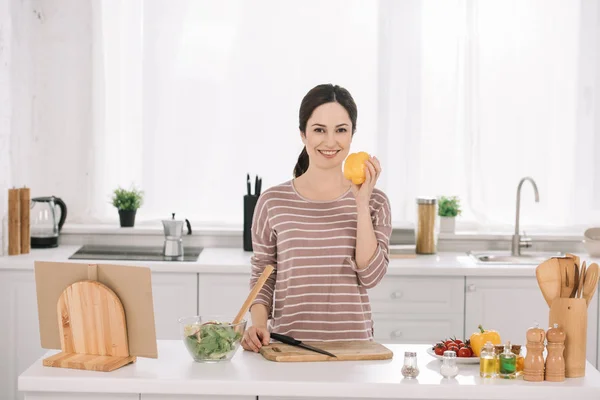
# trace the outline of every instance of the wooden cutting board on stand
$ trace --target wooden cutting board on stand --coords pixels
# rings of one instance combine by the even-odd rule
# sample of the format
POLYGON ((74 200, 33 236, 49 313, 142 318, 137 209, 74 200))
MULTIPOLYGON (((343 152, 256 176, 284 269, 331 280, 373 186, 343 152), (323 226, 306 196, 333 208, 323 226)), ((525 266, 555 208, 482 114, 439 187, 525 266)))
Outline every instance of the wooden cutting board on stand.
POLYGON ((370 341, 351 341, 329 342, 311 342, 305 343, 312 346, 330 352, 338 357, 332 357, 294 346, 280 343, 271 343, 270 345, 261 347, 260 352, 265 359, 278 362, 298 362, 321 361, 347 361, 370 360, 385 360, 393 358, 393 352, 384 346, 376 342, 370 341))

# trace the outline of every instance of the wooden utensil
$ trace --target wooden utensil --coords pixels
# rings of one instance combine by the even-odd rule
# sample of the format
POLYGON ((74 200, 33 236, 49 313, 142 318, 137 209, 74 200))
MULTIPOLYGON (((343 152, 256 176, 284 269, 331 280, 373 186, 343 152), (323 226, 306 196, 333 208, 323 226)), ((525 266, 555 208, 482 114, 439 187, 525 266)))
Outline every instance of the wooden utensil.
POLYGON ((581 273, 579 282, 578 289, 576 296, 576 298, 582 298, 584 283, 585 283, 586 269, 586 263, 584 260, 581 266, 581 273))
POLYGON ((247 312, 251 304, 254 300, 266 281, 274 270, 274 267, 271 265, 267 265, 242 306, 239 311, 232 323, 234 325, 240 323, 247 312))
POLYGON ((543 296, 549 307, 551 306, 554 299, 560 297, 561 297, 561 276, 560 271, 561 271, 558 259, 554 258, 550 258, 536 267, 536 277, 543 296))
POLYGON ((573 263, 574 275, 573 286, 570 296, 569 294, 569 298, 575 298, 576 293, 577 293, 580 281, 579 265, 573 263))
POLYGON ((560 271, 561 279, 561 288, 560 297, 566 298, 570 297, 570 296, 573 291, 573 285, 575 273, 575 259, 571 257, 553 257, 559 265, 558 267, 560 271))
POLYGON ((583 292, 582 296, 585 300, 588 306, 595 293, 597 289, 598 279, 598 264, 593 263, 587 268, 586 275, 586 279, 583 286, 583 292))
POLYGON ((272 343, 266 346, 260 347, 260 352, 264 358, 271 361, 284 362, 332 361, 380 360, 385 360, 393 358, 393 352, 384 346, 374 341, 335 341, 331 342, 310 342, 310 344, 336 355, 336 357, 332 357, 294 346, 280 343, 272 343))
POLYGON ((96 281, 79 281, 67 287, 60 296, 57 305, 57 311, 62 352, 42 360, 44 366, 69 368, 108 372, 135 361, 136 356, 130 356, 125 315, 123 306, 119 298, 110 288, 96 281))

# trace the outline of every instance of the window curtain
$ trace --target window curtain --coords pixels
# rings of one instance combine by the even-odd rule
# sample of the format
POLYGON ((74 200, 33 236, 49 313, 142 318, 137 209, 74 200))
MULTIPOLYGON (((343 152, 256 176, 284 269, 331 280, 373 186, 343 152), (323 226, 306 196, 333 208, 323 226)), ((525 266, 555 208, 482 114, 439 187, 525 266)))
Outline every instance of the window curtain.
POLYGON ((114 187, 134 184, 144 190, 146 197, 138 218, 143 221, 167 217, 173 214, 207 224, 241 224, 246 174, 262 176, 264 189, 289 179, 302 145, 298 130, 298 107, 306 91, 319 83, 332 82, 349 88, 358 103, 358 126, 351 150, 377 153, 385 167, 379 185, 390 197, 394 224, 415 222, 416 196, 458 195, 464 205, 458 228, 481 230, 510 230, 514 226, 517 186, 520 179, 528 175, 536 181, 541 201, 535 204, 532 186, 527 182, 522 188, 521 225, 524 229, 565 230, 600 223, 600 100, 600 1, 524 0, 283 1, 231 1, 104 0, 93 3, 94 183, 95 199, 83 220, 115 220, 117 215, 106 199, 114 187))

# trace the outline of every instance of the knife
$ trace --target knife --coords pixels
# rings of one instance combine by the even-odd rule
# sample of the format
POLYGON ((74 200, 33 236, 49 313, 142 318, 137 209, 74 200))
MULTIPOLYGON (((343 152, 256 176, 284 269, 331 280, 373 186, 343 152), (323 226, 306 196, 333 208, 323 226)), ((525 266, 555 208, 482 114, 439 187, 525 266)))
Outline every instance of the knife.
POLYGON ((283 343, 290 345, 299 347, 319 353, 333 357, 338 358, 335 355, 324 350, 316 348, 312 346, 306 344, 289 336, 284 335, 276 333, 270 333, 270 337, 283 343))

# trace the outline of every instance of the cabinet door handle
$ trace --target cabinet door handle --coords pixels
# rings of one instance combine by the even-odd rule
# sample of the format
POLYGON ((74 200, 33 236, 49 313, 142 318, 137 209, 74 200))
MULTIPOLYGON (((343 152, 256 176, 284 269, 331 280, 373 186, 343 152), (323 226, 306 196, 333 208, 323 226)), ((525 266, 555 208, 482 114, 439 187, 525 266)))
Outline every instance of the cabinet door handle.
POLYGON ((469 284, 467 287, 467 291, 470 292, 475 292, 476 290, 476 285, 474 284, 469 284))
POLYGON ((390 296, 393 299, 399 299, 403 297, 403 292, 401 291, 394 291, 396 292, 392 292, 390 296))
POLYGON ((404 335, 403 334, 401 330, 394 330, 396 331, 392 331, 390 335, 392 339, 393 338, 400 338, 404 335))

